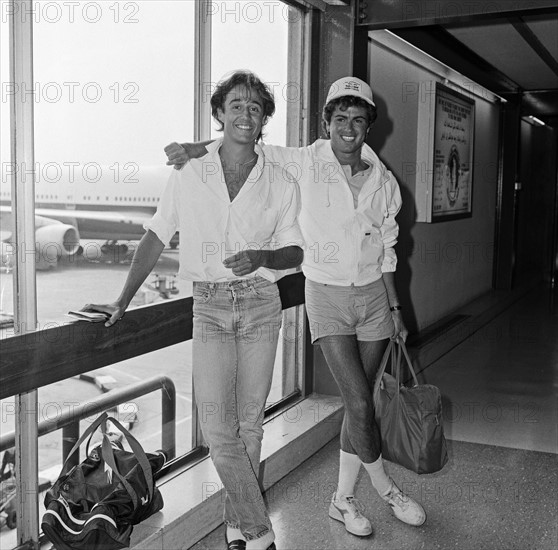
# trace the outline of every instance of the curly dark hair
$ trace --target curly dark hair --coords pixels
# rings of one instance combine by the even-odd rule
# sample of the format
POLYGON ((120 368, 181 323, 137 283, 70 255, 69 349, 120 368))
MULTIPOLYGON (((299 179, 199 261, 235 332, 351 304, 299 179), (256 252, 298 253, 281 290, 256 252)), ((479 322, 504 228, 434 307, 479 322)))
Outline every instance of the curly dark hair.
POLYGON ((349 95, 337 98, 331 101, 324 106, 322 114, 322 127, 327 136, 327 124, 330 124, 332 115, 336 107, 343 111, 347 110, 348 108, 352 106, 365 108, 368 114, 368 123, 369 127, 374 123, 377 117, 377 108, 361 98, 349 95))
MULTIPOLYGON (((237 86, 243 86, 249 91, 256 91, 260 96, 263 103, 264 125, 269 117, 273 116, 275 109, 275 102, 273 94, 267 85, 256 75, 252 72, 244 70, 239 70, 232 73, 219 81, 214 92, 211 97, 210 101, 213 117, 220 126, 218 130, 222 131, 224 127, 223 123, 218 119, 218 110, 224 111, 225 100, 229 92, 237 86)), ((256 140, 257 141, 261 139, 263 132, 260 132, 256 140)))

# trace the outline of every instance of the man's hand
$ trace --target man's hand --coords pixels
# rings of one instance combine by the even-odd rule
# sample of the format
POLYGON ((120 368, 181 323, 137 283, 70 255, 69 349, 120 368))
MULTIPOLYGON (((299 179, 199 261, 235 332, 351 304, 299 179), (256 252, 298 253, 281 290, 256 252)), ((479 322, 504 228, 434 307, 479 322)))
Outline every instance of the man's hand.
POLYGON ((391 339, 395 341, 399 337, 405 342, 407 338, 408 334, 408 330, 406 328, 404 324, 402 315, 400 309, 395 311, 391 312, 395 328, 394 333, 391 339))
POLYGON ((173 142, 165 147, 164 150, 168 158, 167 165, 172 166, 177 170, 180 170, 190 159, 190 158, 185 149, 178 142, 173 142))
POLYGON ((125 313, 126 308, 121 306, 118 302, 115 302, 111 304, 88 304, 83 307, 80 311, 91 312, 97 312, 104 313, 109 317, 105 323, 105 327, 109 327, 113 325, 123 317, 125 313))
POLYGON ((261 250, 246 250, 225 259, 223 263, 226 268, 232 269, 233 274, 237 276, 242 276, 253 272, 264 265, 265 259, 265 251, 261 250))

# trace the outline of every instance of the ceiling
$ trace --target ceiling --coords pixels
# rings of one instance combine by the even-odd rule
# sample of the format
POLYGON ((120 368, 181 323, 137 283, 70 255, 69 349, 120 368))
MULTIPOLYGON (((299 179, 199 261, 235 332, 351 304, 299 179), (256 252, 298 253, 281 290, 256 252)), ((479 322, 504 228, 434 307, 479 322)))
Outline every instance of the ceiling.
MULTIPOLYGON (((542 0, 531 2, 526 0, 502 1, 486 4, 483 13, 450 14, 451 1, 443 0, 432 3, 427 0, 417 0, 414 5, 418 10, 414 18, 404 0, 368 0, 368 11, 375 9, 373 15, 363 11, 364 2, 356 3, 360 11, 360 25, 370 29, 387 28, 402 38, 502 97, 520 104, 522 116, 534 116, 550 125, 558 127, 558 2, 542 0), (488 5, 498 8, 491 13, 485 13, 488 5), (420 12, 420 8, 431 11, 420 12)), ((473 4, 483 7, 482 3, 473 4)))

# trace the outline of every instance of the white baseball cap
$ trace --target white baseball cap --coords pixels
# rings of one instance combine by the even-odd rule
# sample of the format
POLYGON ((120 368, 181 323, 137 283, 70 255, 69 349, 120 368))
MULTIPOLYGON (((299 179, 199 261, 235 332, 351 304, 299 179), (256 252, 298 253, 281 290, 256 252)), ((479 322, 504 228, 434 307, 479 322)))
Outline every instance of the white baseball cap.
POLYGON ((375 107, 372 91, 369 85, 361 79, 354 77, 344 77, 334 82, 330 88, 326 100, 326 105, 331 101, 340 97, 349 96, 359 97, 375 107))

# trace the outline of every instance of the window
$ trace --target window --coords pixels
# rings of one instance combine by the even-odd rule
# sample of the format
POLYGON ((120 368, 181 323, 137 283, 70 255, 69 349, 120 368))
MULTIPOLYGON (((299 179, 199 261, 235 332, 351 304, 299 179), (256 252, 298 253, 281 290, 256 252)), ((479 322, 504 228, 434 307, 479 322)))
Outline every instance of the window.
MULTIPOLYGON (((212 2, 213 37, 210 51, 199 51, 194 43, 196 2, 157 1, 55 3, 41 0, 33 3, 33 48, 34 84, 25 97, 34 106, 35 189, 37 307, 40 330, 67 323, 66 311, 82 307, 86 303, 106 303, 116 299, 127 275, 139 235, 134 226, 151 217, 172 168, 166 167, 163 147, 170 142, 194 140, 194 70, 196 55, 212 56, 212 81, 237 68, 252 69, 274 89, 278 110, 266 129, 266 141, 278 144, 288 143, 289 87, 294 61, 288 57, 290 39, 295 31, 299 41, 303 27, 292 20, 295 10, 280 2, 212 2), (133 212, 135 222, 127 223, 133 212)), ((177 455, 187 453, 199 441, 192 401, 190 341, 39 388, 39 422, 48 422, 71 407, 90 402, 115 387, 127 387, 154 375, 168 376, 175 384, 177 413, 177 455)), ((300 307, 286 311, 270 403, 274 403, 300 388, 300 307)), ((161 392, 152 392, 120 405, 115 414, 133 427, 133 432, 148 451, 162 447, 161 392)), ((144 288, 136 296, 131 306, 190 296, 191 284, 175 279, 179 251, 172 247, 166 249, 144 288)), ((55 479, 62 460, 62 433, 57 431, 38 438, 40 478, 55 479)), ((6 170, 10 162, 9 96, 1 101, 2 206, 10 206, 10 182, 6 170)), ((13 314, 13 272, 2 242, 0 314, 13 314)), ((2 83, 7 82, 9 42, 7 0, 0 0, 3 10, 0 38, 2 83)), ((14 531, 1 530, 0 547, 11 548, 14 531)), ((14 416, 3 423, 2 435, 14 430, 14 416)), ((0 401, 3 412, 13 405, 13 397, 0 401)), ((10 337, 14 330, 4 326, 2 338, 10 337)))

